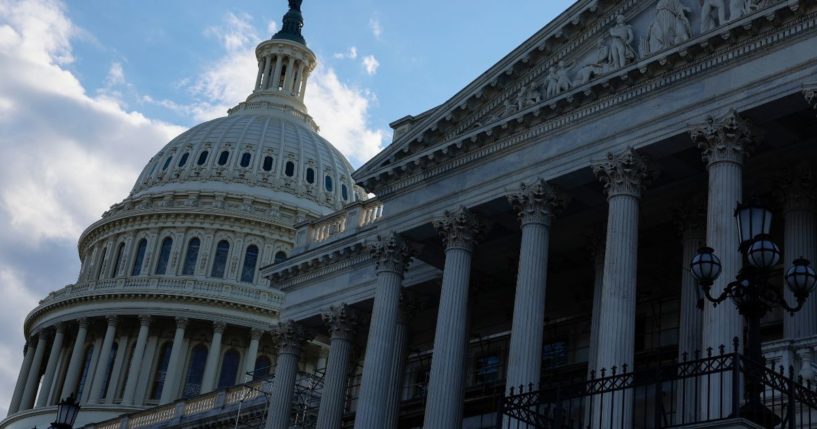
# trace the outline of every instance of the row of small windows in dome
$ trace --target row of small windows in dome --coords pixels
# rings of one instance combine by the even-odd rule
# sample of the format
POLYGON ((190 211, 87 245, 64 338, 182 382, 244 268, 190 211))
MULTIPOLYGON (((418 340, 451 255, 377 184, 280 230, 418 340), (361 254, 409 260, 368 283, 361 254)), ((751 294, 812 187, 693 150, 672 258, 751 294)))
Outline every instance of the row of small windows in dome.
MULTIPOLYGON (((240 282, 253 283, 255 279, 255 274, 259 257, 259 248, 253 244, 246 247, 240 275, 240 282)), ((217 244, 210 275, 214 278, 224 278, 230 246, 228 240, 222 240, 217 244)), ((188 241, 181 271, 182 275, 194 275, 201 245, 200 239, 195 237, 188 241)), ((173 238, 167 237, 162 240, 154 271, 154 275, 166 275, 173 243, 173 238)), ((131 269, 131 276, 138 276, 142 273, 147 247, 147 240, 143 238, 138 242, 135 256, 131 269)), ((114 276, 120 271, 120 267, 123 262, 122 258, 124 253, 125 243, 120 243, 116 251, 114 265, 114 276)), ((96 275, 97 280, 102 278, 106 253, 103 249, 96 275)), ((275 255, 274 263, 284 261, 287 256, 285 252, 279 251, 275 255)))
MULTIPOLYGON (((247 168, 251 165, 252 155, 250 152, 244 152, 241 157, 239 164, 242 168, 247 168)), ((264 157, 262 164, 262 170, 268 172, 272 170, 274 158, 268 155, 264 157)), ((295 163, 291 161, 287 161, 285 165, 284 172, 287 177, 295 177, 295 163)), ((226 165, 229 159, 230 151, 224 150, 219 155, 217 163, 220 167, 226 165)), ((315 170, 309 166, 306 170, 305 177, 308 184, 315 184, 315 170)), ((327 192, 333 192, 334 186, 332 176, 326 175, 324 179, 324 187, 327 192)), ((200 167, 206 163, 209 152, 206 150, 200 153, 197 163, 200 167)), ((347 185, 343 183, 341 185, 341 196, 344 201, 349 201, 349 193, 347 185)), ((181 168, 185 166, 190 153, 185 152, 179 161, 177 167, 181 168)), ((173 157, 172 155, 167 158, 161 171, 167 170, 173 157)))

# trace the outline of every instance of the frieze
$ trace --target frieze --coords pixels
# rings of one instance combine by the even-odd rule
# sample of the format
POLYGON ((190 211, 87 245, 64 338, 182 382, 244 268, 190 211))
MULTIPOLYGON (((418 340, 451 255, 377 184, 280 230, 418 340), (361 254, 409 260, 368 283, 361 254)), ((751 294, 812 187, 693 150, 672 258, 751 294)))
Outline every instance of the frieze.
POLYGON ((359 241, 340 248, 335 248, 327 252, 316 254, 312 257, 302 261, 290 262, 285 266, 265 275, 270 281, 271 286, 284 291, 297 284, 307 281, 313 280, 361 263, 374 263, 367 252, 368 248, 364 241, 359 241))
MULTIPOLYGON (((633 82, 623 90, 595 98, 591 102, 562 113, 553 112, 550 118, 540 119, 539 123, 516 128, 508 126, 511 122, 501 121, 484 129, 475 130, 437 147, 429 148, 411 158, 389 165, 388 175, 386 170, 379 171, 377 176, 362 177, 358 180, 367 189, 382 197, 398 190, 427 180, 442 173, 542 135, 558 128, 575 125, 584 119, 609 109, 618 108, 645 95, 662 89, 706 71, 740 59, 762 49, 767 49, 790 38, 813 29, 817 23, 817 14, 799 15, 787 27, 775 27, 759 33, 753 38, 731 43, 725 49, 713 52, 709 50, 707 41, 692 40, 683 45, 662 53, 661 59, 653 58, 650 63, 668 62, 673 55, 685 59, 669 72, 638 82, 633 82), (689 52, 695 49, 708 52, 706 56, 692 59, 689 52), (496 135, 505 129, 510 130, 503 135, 496 135)), ((629 66, 630 71, 642 74, 649 73, 650 62, 629 66)), ((766 22, 779 11, 788 9, 788 6, 778 5, 761 18, 751 17, 766 22)), ((526 109, 525 114, 541 115, 545 109, 540 105, 526 109)), ((741 20, 731 24, 735 30, 742 29, 748 25, 741 20)))

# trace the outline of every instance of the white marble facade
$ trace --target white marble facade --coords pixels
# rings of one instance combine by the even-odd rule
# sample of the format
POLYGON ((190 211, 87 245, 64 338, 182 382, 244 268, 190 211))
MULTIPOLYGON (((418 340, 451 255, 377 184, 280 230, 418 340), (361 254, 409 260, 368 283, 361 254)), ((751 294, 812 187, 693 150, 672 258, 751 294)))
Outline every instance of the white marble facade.
MULTIPOLYGON (((213 391, 227 348, 240 353, 242 368, 252 371, 257 356, 266 356, 275 368, 264 428, 288 429, 296 375, 309 347, 322 349, 323 391, 315 411, 319 428, 482 427, 495 423, 497 394, 564 373, 639 366, 660 353, 680 359, 696 350, 727 344, 742 332, 742 319, 728 304, 699 311, 693 283, 684 268, 698 245, 716 246, 724 264, 724 282, 738 270, 733 211, 736 202, 755 195, 775 202, 775 233, 785 252, 816 257, 814 192, 809 166, 817 157, 812 143, 817 139, 817 5, 809 1, 580 0, 442 105, 394 122, 394 142, 354 172, 337 152, 317 135, 303 105, 303 90, 315 56, 296 40, 274 38, 258 45, 259 70, 252 95, 222 119, 194 128, 175 139, 149 163, 130 195, 85 232, 79 241, 83 267, 78 282, 49 295, 26 321, 28 343, 10 416, 0 427, 16 428, 91 373, 87 402, 91 410, 110 409, 98 419, 183 397, 185 364, 168 365, 166 391, 150 399, 150 379, 129 380, 151 372, 164 340, 173 356, 190 356, 197 343, 209 345, 199 393, 213 391), (114 344, 139 344, 141 367, 108 350, 114 344), (201 241, 193 273, 185 271, 186 247, 194 236, 201 241), (254 276, 242 277, 249 245, 257 247, 254 276), (116 370, 107 387, 97 379, 106 356, 116 370), (89 372, 72 362, 94 343, 89 372), (223 269, 213 270, 221 241, 229 243, 223 269), (139 274, 132 274, 141 239, 147 240, 139 274), (173 239, 164 257, 161 243, 173 239), (33 394, 38 386, 50 395, 33 394)), ((795 319, 775 314, 763 323, 777 340, 765 346, 771 358, 794 365, 801 376, 814 379, 815 296, 795 319)), ((629 424, 629 414, 602 407, 591 411, 629 424)))

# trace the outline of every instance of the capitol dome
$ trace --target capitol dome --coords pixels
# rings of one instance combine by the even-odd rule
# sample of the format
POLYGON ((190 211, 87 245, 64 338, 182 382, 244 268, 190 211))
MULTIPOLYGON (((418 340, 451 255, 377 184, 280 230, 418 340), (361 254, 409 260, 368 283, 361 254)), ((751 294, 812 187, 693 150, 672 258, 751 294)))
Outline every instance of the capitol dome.
POLYGON ((148 194, 209 190, 250 196, 300 208, 318 215, 326 214, 360 198, 360 191, 355 188, 351 175, 352 167, 340 152, 318 134, 314 123, 306 114, 293 109, 265 102, 240 103, 229 115, 197 125, 174 139, 155 155, 143 170, 131 193, 131 198, 137 199, 148 194))
MULTIPOLYGON (((248 75, 249 98, 228 111, 227 116, 199 124, 170 141, 147 163, 129 195, 83 232, 77 245, 82 267, 76 282, 51 292, 26 318, 24 326, 27 343, 24 361, 9 409, 11 415, 0 424, 1 429, 21 429, 50 424, 58 401, 72 394, 83 404, 78 423, 93 422, 223 388, 268 375, 276 352, 268 328, 277 322, 283 294, 271 288, 258 270, 287 258, 295 242, 295 223, 318 218, 365 198, 365 193, 351 180, 352 167, 342 154, 317 133, 318 129, 303 103, 307 80, 317 61, 301 35, 300 1, 292 0, 281 31, 257 46, 258 71, 253 85, 248 75)), ((305 364, 314 366, 325 351, 317 344, 308 349, 305 364)))

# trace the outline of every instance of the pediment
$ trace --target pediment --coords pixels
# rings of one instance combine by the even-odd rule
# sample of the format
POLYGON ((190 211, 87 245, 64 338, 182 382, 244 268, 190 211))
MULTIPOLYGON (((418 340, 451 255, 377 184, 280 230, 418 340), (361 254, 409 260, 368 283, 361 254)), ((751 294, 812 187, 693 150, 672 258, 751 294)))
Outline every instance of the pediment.
POLYGON ((801 0, 580 0, 443 104, 414 117, 409 116, 395 122, 395 138, 392 143, 353 174, 354 179, 370 192, 378 193, 399 177, 413 173, 430 163, 438 163, 484 140, 491 141, 525 127, 568 114, 579 107, 642 82, 650 80, 732 43, 745 33, 754 34, 799 9, 801 0))

